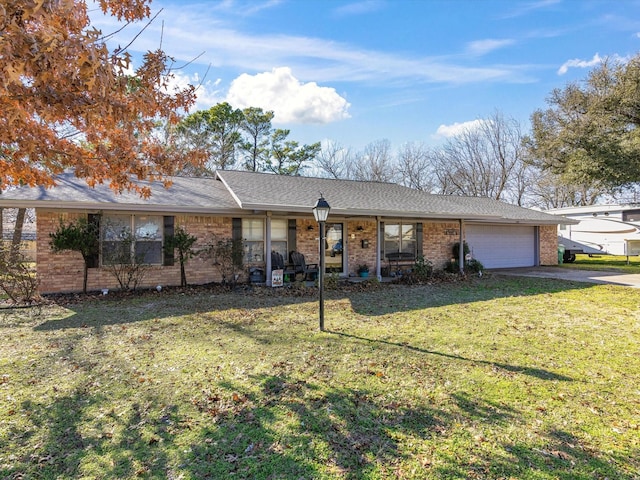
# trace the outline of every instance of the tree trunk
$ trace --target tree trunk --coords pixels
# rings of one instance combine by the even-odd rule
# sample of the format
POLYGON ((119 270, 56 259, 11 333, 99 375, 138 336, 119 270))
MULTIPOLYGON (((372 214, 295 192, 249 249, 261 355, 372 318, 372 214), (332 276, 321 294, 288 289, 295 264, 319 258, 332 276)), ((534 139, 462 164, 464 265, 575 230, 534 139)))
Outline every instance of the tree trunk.
POLYGON ((181 287, 187 287, 187 283, 185 267, 185 259, 181 251, 179 261, 180 261, 181 277, 181 287))
POLYGON ((85 260, 84 265, 84 269, 83 288, 83 293, 86 294, 87 292, 88 272, 88 265, 87 260, 85 260))
POLYGON ((26 211, 26 208, 19 208, 17 213, 13 235, 11 250, 11 259, 15 260, 17 257, 22 239, 22 234, 26 211))

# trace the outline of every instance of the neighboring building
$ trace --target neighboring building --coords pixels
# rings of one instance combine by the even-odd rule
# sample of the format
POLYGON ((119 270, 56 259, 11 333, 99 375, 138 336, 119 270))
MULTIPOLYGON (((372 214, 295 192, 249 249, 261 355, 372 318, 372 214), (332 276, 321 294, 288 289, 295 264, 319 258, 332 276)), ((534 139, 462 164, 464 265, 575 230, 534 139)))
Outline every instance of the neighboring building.
MULTIPOLYGON (((36 235, 35 212, 30 208, 25 215, 20 243, 20 250, 27 260, 36 262, 36 235)), ((6 246, 11 245, 14 239, 15 224, 17 213, 17 209, 4 209, 2 217, 2 233, 0 240, 6 246)))
POLYGON ((575 260, 575 254, 579 253, 588 254, 603 254, 635 256, 640 254, 640 204, 629 204, 627 205, 598 205, 562 208, 549 210, 546 212, 553 215, 559 215, 580 222, 576 224, 560 223, 558 228, 559 242, 565 247, 564 262, 571 262, 575 260))
MULTIPOLYGON (((174 177, 172 187, 166 190, 160 183, 152 184, 152 196, 146 200, 133 193, 115 194, 105 184, 92 188, 69 172, 57 177, 57 186, 51 189, 25 187, 0 194, 0 207, 31 207, 37 210, 37 269, 42 293, 82 290, 83 262, 78 253, 53 254, 49 246, 49 236, 60 224, 81 216, 101 225, 101 247, 109 249, 111 225, 136 233, 137 242, 145 242, 147 260, 152 266, 145 278, 145 285, 180 285, 179 267, 163 249, 164 240, 179 225, 198 238, 198 245, 204 245, 211 234, 219 239, 240 238, 244 241, 246 266, 271 272, 271 251, 279 251, 285 259, 292 250, 304 253, 307 263, 319 262, 318 228, 311 209, 322 194, 332 209, 326 227, 327 269, 345 276, 356 273, 358 265, 369 264, 372 276, 388 275, 394 266, 388 262, 388 254, 402 252, 411 261, 421 254, 439 269, 451 258, 453 244, 463 239, 470 247, 473 256, 489 268, 513 267, 557 264, 557 225, 566 219, 486 198, 434 195, 389 183, 347 181, 235 171, 219 171, 214 178, 196 178, 174 177)), ((214 266, 201 258, 193 258, 188 265, 188 279, 193 285, 221 281, 214 266)), ((115 281, 99 260, 89 273, 89 289, 116 288, 115 281)))

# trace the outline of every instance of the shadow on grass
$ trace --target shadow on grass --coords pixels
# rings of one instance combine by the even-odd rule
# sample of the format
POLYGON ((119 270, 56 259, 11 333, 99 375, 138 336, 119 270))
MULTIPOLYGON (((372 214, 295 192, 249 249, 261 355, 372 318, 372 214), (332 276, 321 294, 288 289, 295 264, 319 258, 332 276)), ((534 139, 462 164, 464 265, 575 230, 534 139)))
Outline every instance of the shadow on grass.
POLYGON ((430 355, 434 355, 476 364, 481 364, 488 365, 514 373, 524 374, 544 380, 569 381, 573 381, 573 378, 554 373, 544 369, 530 367, 518 366, 483 360, 470 359, 460 356, 417 347, 404 343, 398 343, 385 340, 368 338, 337 331, 326 330, 327 333, 371 343, 377 343, 394 346, 413 351, 430 355))
POLYGON ((536 446, 530 444, 506 442, 503 446, 504 455, 488 455, 477 452, 467 464, 446 463, 433 469, 434 477, 439 479, 466 480, 473 478, 528 478, 532 479, 551 478, 562 480, 585 480, 602 479, 635 480, 639 471, 631 471, 618 465, 629 465, 629 458, 623 454, 607 454, 608 458, 600 452, 595 451, 582 443, 581 439, 565 431, 552 429, 541 433, 542 445, 536 446))
POLYGON ((115 410, 109 395, 92 392, 88 385, 56 398, 51 402, 23 401, 19 414, 28 417, 32 427, 26 431, 9 431, 0 438, 0 452, 7 452, 19 445, 29 445, 8 466, 6 459, 0 466, 0 478, 246 478, 257 479, 342 478, 346 479, 403 478, 466 479, 473 478, 551 478, 584 480, 598 478, 629 480, 637 477, 629 470, 630 462, 623 452, 605 455, 590 448, 571 432, 554 429, 536 431, 530 442, 515 442, 503 437, 490 452, 470 442, 461 444, 458 435, 468 427, 479 428, 521 423, 525 420, 517 410, 490 402, 478 395, 460 392, 449 395, 458 410, 432 404, 428 399, 393 399, 372 389, 337 386, 298 378, 275 365, 273 374, 252 376, 252 389, 226 380, 210 385, 206 391, 194 386, 190 405, 165 404, 167 399, 133 391, 137 399, 115 410))
POLYGON ((23 414, 29 417, 31 428, 25 433, 12 432, 0 442, 0 450, 7 452, 9 448, 29 442, 33 443, 31 452, 14 458, 11 467, 5 464, 0 469, 0 478, 127 478, 146 477, 165 473, 168 469, 168 458, 166 452, 155 446, 164 439, 171 441, 162 422, 150 422, 146 410, 149 406, 134 404, 125 412, 109 412, 109 398, 79 390, 70 394, 57 397, 53 402, 45 404, 29 400, 22 403, 21 408, 23 414), (99 407, 108 412, 98 421, 90 414, 99 407))
POLYGON ((243 478, 368 478, 372 475, 384 478, 394 478, 394 466, 409 456, 400 447, 407 437, 424 440, 447 430, 445 414, 425 406, 385 401, 371 391, 341 387, 328 387, 282 375, 264 375, 253 378, 259 386, 259 393, 248 393, 242 397, 243 407, 231 417, 228 415, 216 418, 217 427, 210 426, 202 430, 200 439, 192 446, 194 473, 197 478, 225 478, 230 475, 237 475, 243 478))
MULTIPOLYGON (((152 293, 121 299, 100 299, 67 306, 72 313, 64 318, 45 321, 35 327, 36 331, 115 325, 179 316, 223 312, 228 309, 244 309, 248 311, 264 308, 275 308, 317 301, 317 297, 310 295, 303 296, 279 295, 271 289, 267 289, 268 295, 242 293, 222 293, 214 294, 203 292, 196 294, 182 294, 174 292, 152 293)), ((457 304, 463 304, 502 298, 538 295, 580 289, 592 288, 597 285, 548 279, 519 277, 475 279, 453 283, 414 286, 394 285, 383 285, 374 290, 349 292, 333 291, 327 292, 326 302, 348 298, 355 313, 372 316, 457 304)), ((243 330, 235 324, 231 328, 243 330)))
POLYGON ((351 296, 352 307, 357 313, 370 316, 377 316, 428 308, 487 301, 504 298, 533 296, 593 288, 598 285, 593 284, 545 278, 492 276, 488 275, 481 278, 473 278, 458 282, 411 286, 401 285, 382 286, 380 291, 364 292, 351 296))

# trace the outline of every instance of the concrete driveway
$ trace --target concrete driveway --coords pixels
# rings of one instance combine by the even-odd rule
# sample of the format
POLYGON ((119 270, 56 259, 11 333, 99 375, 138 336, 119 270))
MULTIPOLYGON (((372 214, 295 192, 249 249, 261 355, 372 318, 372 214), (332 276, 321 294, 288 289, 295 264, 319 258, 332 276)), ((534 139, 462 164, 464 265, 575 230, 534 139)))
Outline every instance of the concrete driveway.
POLYGON ((604 284, 610 284, 628 286, 635 288, 640 288, 640 274, 621 274, 620 272, 600 271, 592 271, 545 266, 533 267, 494 269, 490 273, 501 275, 521 276, 558 279, 589 283, 604 284))

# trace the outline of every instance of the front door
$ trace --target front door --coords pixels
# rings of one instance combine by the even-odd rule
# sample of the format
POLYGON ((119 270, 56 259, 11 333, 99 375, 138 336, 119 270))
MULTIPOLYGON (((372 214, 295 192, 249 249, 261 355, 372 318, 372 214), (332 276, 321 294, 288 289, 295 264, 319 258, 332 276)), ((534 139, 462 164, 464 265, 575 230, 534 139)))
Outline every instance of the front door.
POLYGON ((326 240, 325 247, 325 270, 329 273, 339 273, 343 272, 343 223, 327 223, 325 226, 325 236, 326 240))

